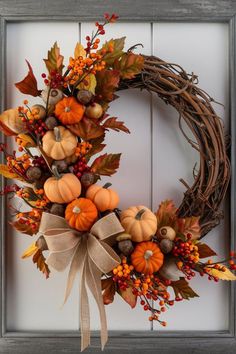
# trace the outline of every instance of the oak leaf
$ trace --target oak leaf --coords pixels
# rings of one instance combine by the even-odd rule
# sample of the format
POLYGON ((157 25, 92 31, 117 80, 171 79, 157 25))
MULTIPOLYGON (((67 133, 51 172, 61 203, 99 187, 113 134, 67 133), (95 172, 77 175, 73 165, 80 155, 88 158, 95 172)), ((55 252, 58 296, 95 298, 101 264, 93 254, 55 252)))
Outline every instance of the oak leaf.
MULTIPOLYGON (((203 269, 207 270, 207 274, 212 275, 214 277, 218 278, 222 280, 231 281, 236 280, 236 277, 228 268, 224 267, 225 269, 225 271, 219 270, 221 269, 216 269, 212 267, 206 267, 203 269)), ((223 267, 220 264, 218 265, 221 267, 223 267)))
POLYGON ((37 83, 37 81, 35 77, 31 66, 27 60, 26 60, 29 70, 27 76, 21 81, 17 83, 15 83, 15 85, 21 93, 22 93, 33 96, 35 97, 40 96, 41 92, 42 91, 38 90, 37 83))
POLYGON ((120 287, 117 291, 120 296, 132 307, 130 308, 134 308, 136 306, 137 302, 137 295, 134 295, 131 287, 127 287, 126 290, 121 290, 120 287))
POLYGON ((80 137, 84 140, 88 140, 97 138, 103 135, 104 133, 104 128, 98 124, 96 122, 94 119, 91 119, 85 116, 81 119, 81 121, 75 124, 68 125, 67 127, 71 132, 80 137))
POLYGON ((126 133, 130 133, 129 129, 123 124, 125 123, 121 121, 117 121, 117 117, 110 117, 104 122, 103 127, 107 129, 112 129, 118 132, 121 131, 125 132, 126 133))
POLYGON ((187 281, 183 278, 179 279, 181 280, 176 281, 172 281, 170 286, 173 287, 174 292, 176 297, 180 297, 179 296, 187 300, 191 299, 189 298, 199 297, 189 285, 187 281))
POLYGON ((102 47, 98 52, 98 54, 103 54, 101 53, 105 50, 108 52, 103 56, 102 60, 104 60, 108 66, 112 66, 115 60, 121 57, 122 56, 126 37, 121 37, 123 38, 112 39, 108 41, 106 41, 104 45, 102 47))
POLYGON ((210 256, 215 256, 217 255, 214 250, 211 249, 207 244, 201 243, 197 243, 196 245, 198 248, 199 257, 201 258, 212 257, 210 256))
POLYGON ((105 101, 112 101, 114 97, 114 93, 119 84, 120 76, 119 71, 115 70, 108 70, 104 69, 99 72, 98 71, 96 75, 97 83, 96 89, 95 91, 98 96, 98 100, 105 101))
POLYGON ((63 65, 63 61, 64 57, 60 54, 60 49, 57 44, 57 42, 55 42, 53 46, 48 52, 48 58, 43 60, 45 63, 49 73, 53 70, 55 70, 60 73, 62 73, 63 65))
POLYGON ((91 171, 96 174, 101 175, 111 176, 112 174, 116 173, 116 171, 119 167, 121 153, 117 153, 119 154, 105 154, 100 156, 94 160, 91 167, 91 171))
POLYGON ((131 79, 141 72, 142 69, 144 64, 144 58, 142 55, 138 55, 131 52, 130 52, 123 54, 120 60, 116 60, 114 64, 114 69, 118 70, 120 71, 120 75, 122 79, 131 79))
POLYGON ((112 278, 112 277, 104 279, 101 280, 103 293, 103 302, 106 306, 107 305, 113 302, 116 290, 115 284, 112 278))

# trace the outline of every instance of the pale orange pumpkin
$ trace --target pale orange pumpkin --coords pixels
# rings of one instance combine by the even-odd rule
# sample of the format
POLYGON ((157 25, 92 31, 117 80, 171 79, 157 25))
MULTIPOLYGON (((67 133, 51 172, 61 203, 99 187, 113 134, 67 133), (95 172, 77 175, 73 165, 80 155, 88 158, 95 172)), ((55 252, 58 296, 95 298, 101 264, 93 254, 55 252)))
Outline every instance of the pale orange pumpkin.
POLYGON ((131 261, 134 268, 137 272, 147 275, 150 275, 156 272, 160 269, 162 265, 164 260, 164 256, 157 244, 153 243, 155 242, 147 241, 149 242, 142 242, 137 245, 131 255, 131 261))
POLYGON ((117 193, 117 192, 112 189, 108 189, 108 187, 112 184, 108 183, 103 187, 96 184, 92 184, 87 190, 86 195, 87 198, 93 201, 96 206, 98 210, 102 212, 107 210, 111 210, 115 209, 118 205, 119 203, 119 197, 117 193))
POLYGON ((75 151, 77 146, 77 140, 76 136, 67 129, 62 126, 59 126, 54 128, 54 130, 50 130, 43 136, 42 141, 42 147, 45 153, 50 157, 55 160, 62 160, 74 154, 75 151))
POLYGON ((90 230, 90 229, 96 220, 98 215, 97 209, 95 205, 91 200, 84 198, 74 199, 70 204, 67 205, 65 212, 65 218, 70 226, 71 228, 75 228, 79 231, 86 231, 90 230))
POLYGON ((157 220, 155 214, 145 206, 135 206, 127 209, 121 212, 121 223, 124 228, 126 232, 130 234, 132 238, 132 241, 137 242, 147 241, 150 240, 157 230, 157 220))
POLYGON ((54 203, 57 203, 62 204, 71 202, 71 201, 80 196, 81 192, 81 184, 79 180, 74 174, 70 173, 62 174, 64 175, 59 175, 56 168, 53 169, 55 176, 53 177, 48 178, 44 184, 44 190, 45 194, 50 201, 54 203))
POLYGON ((84 106, 77 101, 75 97, 65 97, 56 104, 55 109, 55 114, 58 119, 65 125, 68 125, 78 123, 82 118, 84 114, 85 108, 85 106, 84 106))

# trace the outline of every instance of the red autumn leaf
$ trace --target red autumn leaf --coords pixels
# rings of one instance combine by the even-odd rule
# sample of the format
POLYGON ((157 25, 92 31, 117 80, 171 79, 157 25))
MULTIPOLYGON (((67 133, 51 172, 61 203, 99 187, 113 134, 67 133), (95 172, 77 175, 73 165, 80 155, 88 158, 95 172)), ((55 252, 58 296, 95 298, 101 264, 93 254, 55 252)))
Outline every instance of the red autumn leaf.
POLYGON ((121 121, 117 121, 117 117, 110 117, 104 122, 103 127, 108 129, 112 129, 118 132, 121 131, 122 131, 126 133, 130 133, 129 129, 123 124, 125 123, 121 121))
POLYGON ((176 210, 177 210, 172 200, 165 200, 160 204, 156 214, 157 216, 157 227, 158 229, 162 227, 163 226, 169 226, 173 227, 176 219, 176 210))
POLYGON ((28 64, 29 71, 26 77, 21 81, 17 83, 15 83, 15 85, 18 89, 21 92, 25 94, 30 95, 35 97, 40 96, 41 92, 42 91, 38 90, 37 83, 37 81, 35 77, 31 66, 27 60, 26 59, 27 66, 28 64))
POLYGON ((187 281, 183 278, 179 279, 181 280, 176 281, 172 281, 170 286, 173 287, 175 294, 176 297, 180 297, 179 296, 187 300, 191 299, 189 298, 199 297, 189 285, 187 281))
POLYGON ((186 234, 190 234, 193 236, 190 238, 194 239, 198 239, 199 238, 201 234, 200 233, 201 230, 199 222, 200 217, 191 216, 193 217, 182 218, 178 219, 177 222, 178 227, 178 231, 186 236, 188 235, 186 234))
POLYGON ((63 61, 64 57, 60 54, 60 49, 57 44, 57 42, 55 42, 53 46, 48 52, 48 58, 46 59, 44 59, 44 61, 49 72, 49 73, 53 70, 55 70, 61 73, 63 68, 63 61))
POLYGON ((45 256, 44 258, 43 253, 39 248, 34 255, 32 259, 34 264, 36 264, 38 269, 46 276, 46 279, 49 278, 50 271, 48 266, 45 261, 45 256))
POLYGON ((15 228, 15 229, 21 233, 26 234, 32 236, 38 233, 38 227, 34 228, 31 227, 33 226, 29 224, 29 225, 25 223, 25 219, 23 218, 19 218, 19 219, 13 222, 9 222, 9 224, 15 228))
POLYGON ((213 256, 216 256, 217 255, 214 250, 213 250, 206 244, 202 243, 198 243, 196 244, 198 248, 199 257, 201 258, 205 258, 213 256))
POLYGON ((116 171, 119 167, 121 153, 117 154, 106 154, 102 155, 95 159, 91 167, 91 171, 96 174, 101 175, 111 176, 112 174, 116 173, 116 171))
POLYGON ((123 54, 120 60, 116 60, 114 64, 114 69, 119 70, 122 79, 131 79, 135 77, 135 75, 139 74, 141 71, 143 67, 144 63, 144 58, 142 55, 138 55, 131 52, 123 54))
POLYGON ((130 308, 134 308, 136 306, 137 300, 137 295, 134 295, 132 291, 132 289, 133 288, 130 287, 126 288, 126 290, 121 290, 120 287, 118 291, 117 291, 122 298, 132 307, 130 308))
POLYGON ((96 77, 97 80, 96 93, 98 100, 105 101, 112 101, 114 97, 114 93, 119 84, 120 76, 119 71, 115 70, 106 70, 106 69, 99 72, 97 72, 96 77))
POLYGON ((113 281, 112 277, 104 279, 101 280, 102 284, 103 296, 103 302, 106 306, 107 305, 113 302, 116 290, 114 281, 113 281))
POLYGON ((73 133, 78 136, 87 141, 88 140, 97 138, 103 135, 104 133, 104 128, 98 124, 97 124, 95 120, 84 116, 80 122, 72 125, 68 125, 67 128, 73 133))
POLYGON ((87 162, 90 158, 90 157, 102 151, 106 146, 106 144, 103 144, 103 142, 105 138, 105 134, 104 134, 99 137, 98 138, 89 140, 89 142, 92 146, 92 147, 86 155, 87 162))

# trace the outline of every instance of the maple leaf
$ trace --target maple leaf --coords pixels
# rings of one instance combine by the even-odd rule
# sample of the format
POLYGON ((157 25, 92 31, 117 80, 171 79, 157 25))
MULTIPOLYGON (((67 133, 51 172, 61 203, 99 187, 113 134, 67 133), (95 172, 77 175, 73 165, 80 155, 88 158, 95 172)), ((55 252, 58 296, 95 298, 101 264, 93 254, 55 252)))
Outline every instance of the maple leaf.
POLYGON ((169 226, 173 227, 176 219, 176 211, 177 209, 174 204, 172 200, 165 200, 160 204, 156 214, 157 218, 157 229, 159 229, 163 226, 169 226))
POLYGON ((197 244, 199 256, 200 258, 204 258, 213 256, 217 255, 207 244, 201 243, 197 243, 196 246, 197 244))
POLYGON ((34 264, 36 264, 38 269, 46 276, 46 279, 49 278, 50 271, 48 266, 45 261, 46 260, 44 256, 43 257, 43 253, 39 248, 34 255, 32 259, 34 264))
POLYGON ((181 218, 177 220, 178 227, 178 231, 186 236, 188 235, 186 234, 190 234, 192 235, 191 239, 196 239, 200 238, 201 234, 200 232, 201 230, 199 222, 200 217, 197 217, 193 216, 191 217, 181 218))
POLYGON ((63 61, 64 57, 60 54, 60 49, 57 44, 57 42, 55 42, 53 46, 48 52, 48 58, 43 60, 45 63, 49 73, 52 71, 50 70, 55 70, 60 73, 62 73, 63 65, 63 61))
POLYGON ((187 281, 183 278, 179 279, 181 280, 176 281, 172 281, 170 286, 172 286, 176 297, 179 297, 179 295, 183 298, 187 300, 191 299, 189 298, 199 297, 189 285, 187 281))
POLYGON ((117 117, 110 117, 104 122, 103 127, 107 129, 112 129, 118 132, 121 131, 125 132, 126 133, 130 133, 129 129, 123 124, 125 123, 121 121, 117 121, 117 117))
POLYGON ((120 287, 117 291, 120 296, 132 307, 130 308, 134 308, 136 306, 137 300, 137 295, 134 295, 131 287, 127 287, 126 290, 121 290, 120 287))
POLYGON ((113 302, 116 290, 115 284, 112 278, 112 277, 104 279, 101 280, 103 293, 103 302, 106 306, 107 305, 113 302))
POLYGON ((0 115, 0 129, 5 135, 9 136, 13 136, 25 131, 25 125, 22 121, 20 116, 19 118, 19 113, 17 108, 13 108, 5 111, 0 115))
POLYGON ((67 128, 73 133, 78 136, 87 141, 88 140, 97 138, 103 135, 104 133, 104 128, 97 124, 95 120, 84 116, 79 123, 68 125, 67 128))
POLYGON ((95 91, 98 96, 98 99, 102 101, 112 101, 114 97, 114 92, 116 88, 117 88, 119 83, 120 77, 119 71, 115 70, 108 70, 104 69, 96 73, 97 84, 96 89, 95 91))
POLYGON ((122 55, 120 60, 116 60, 114 63, 114 69, 118 70, 120 71, 120 75, 122 79, 131 79, 141 72, 142 69, 144 64, 144 58, 142 55, 138 55, 131 52, 122 55))
POLYGON ((102 155, 95 159, 91 167, 91 171, 96 174, 101 175, 111 176, 112 174, 116 173, 116 171, 119 167, 121 153, 115 154, 109 154, 105 153, 107 154, 102 155))
MULTIPOLYGON (((220 270, 220 268, 219 269, 215 269, 215 268, 208 266, 210 267, 205 267, 204 270, 206 270, 208 274, 214 277, 218 278, 222 280, 231 281, 236 280, 236 277, 228 268, 224 267, 225 271, 220 270)), ((219 267, 222 267, 220 264, 219 263, 219 267)))
POLYGON ((103 144, 103 142, 105 138, 105 134, 104 134, 99 137, 98 138, 89 140, 89 142, 92 146, 88 153, 87 152, 86 157, 86 158, 88 162, 91 157, 99 152, 101 152, 106 146, 106 144, 103 144))
POLYGON ((21 81, 17 83, 15 83, 15 85, 21 93, 22 93, 33 96, 35 97, 40 96, 41 92, 42 91, 38 90, 37 83, 37 81, 35 77, 31 66, 27 60, 26 60, 29 70, 27 76, 21 81))
POLYGON ((124 43, 125 45, 125 38, 127 37, 121 37, 123 38, 112 39, 108 41, 106 41, 104 45, 102 47, 98 52, 98 54, 103 54, 101 53, 105 50, 108 52, 103 56, 102 60, 104 60, 108 66, 112 66, 115 60, 121 57, 123 53, 124 43), (112 49, 112 51, 109 50, 112 49))

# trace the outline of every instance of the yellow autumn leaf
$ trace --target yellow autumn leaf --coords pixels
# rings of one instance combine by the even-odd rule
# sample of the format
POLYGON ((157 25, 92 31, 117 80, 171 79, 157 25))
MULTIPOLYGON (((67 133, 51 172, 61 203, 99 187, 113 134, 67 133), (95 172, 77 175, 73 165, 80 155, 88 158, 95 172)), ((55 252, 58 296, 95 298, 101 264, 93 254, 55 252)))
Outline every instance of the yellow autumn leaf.
POLYGON ((23 259, 27 258, 31 256, 37 252, 38 250, 38 246, 37 248, 36 243, 34 243, 30 245, 25 251, 21 257, 23 259))
POLYGON ((77 42, 74 52, 74 58, 76 59, 80 56, 84 58, 86 57, 86 52, 82 44, 78 42, 77 42))
POLYGON ((26 134, 20 134, 16 137, 19 138, 22 142, 22 144, 21 145, 25 147, 35 147, 37 146, 33 139, 28 135, 26 134))
POLYGON ((11 179, 17 179, 23 181, 23 179, 19 177, 19 175, 13 172, 10 172, 8 166, 3 164, 0 164, 0 174, 6 178, 11 179))
POLYGON ((95 90, 97 83, 96 78, 94 74, 88 74, 84 80, 76 87, 81 90, 83 90, 81 89, 87 90, 95 94, 95 90))
MULTIPOLYGON (((211 267, 207 267, 207 274, 211 275, 220 279, 223 280, 231 281, 236 280, 236 276, 227 268, 225 266, 226 270, 224 271, 211 267)), ((219 266, 221 266, 220 263, 219 266)))

